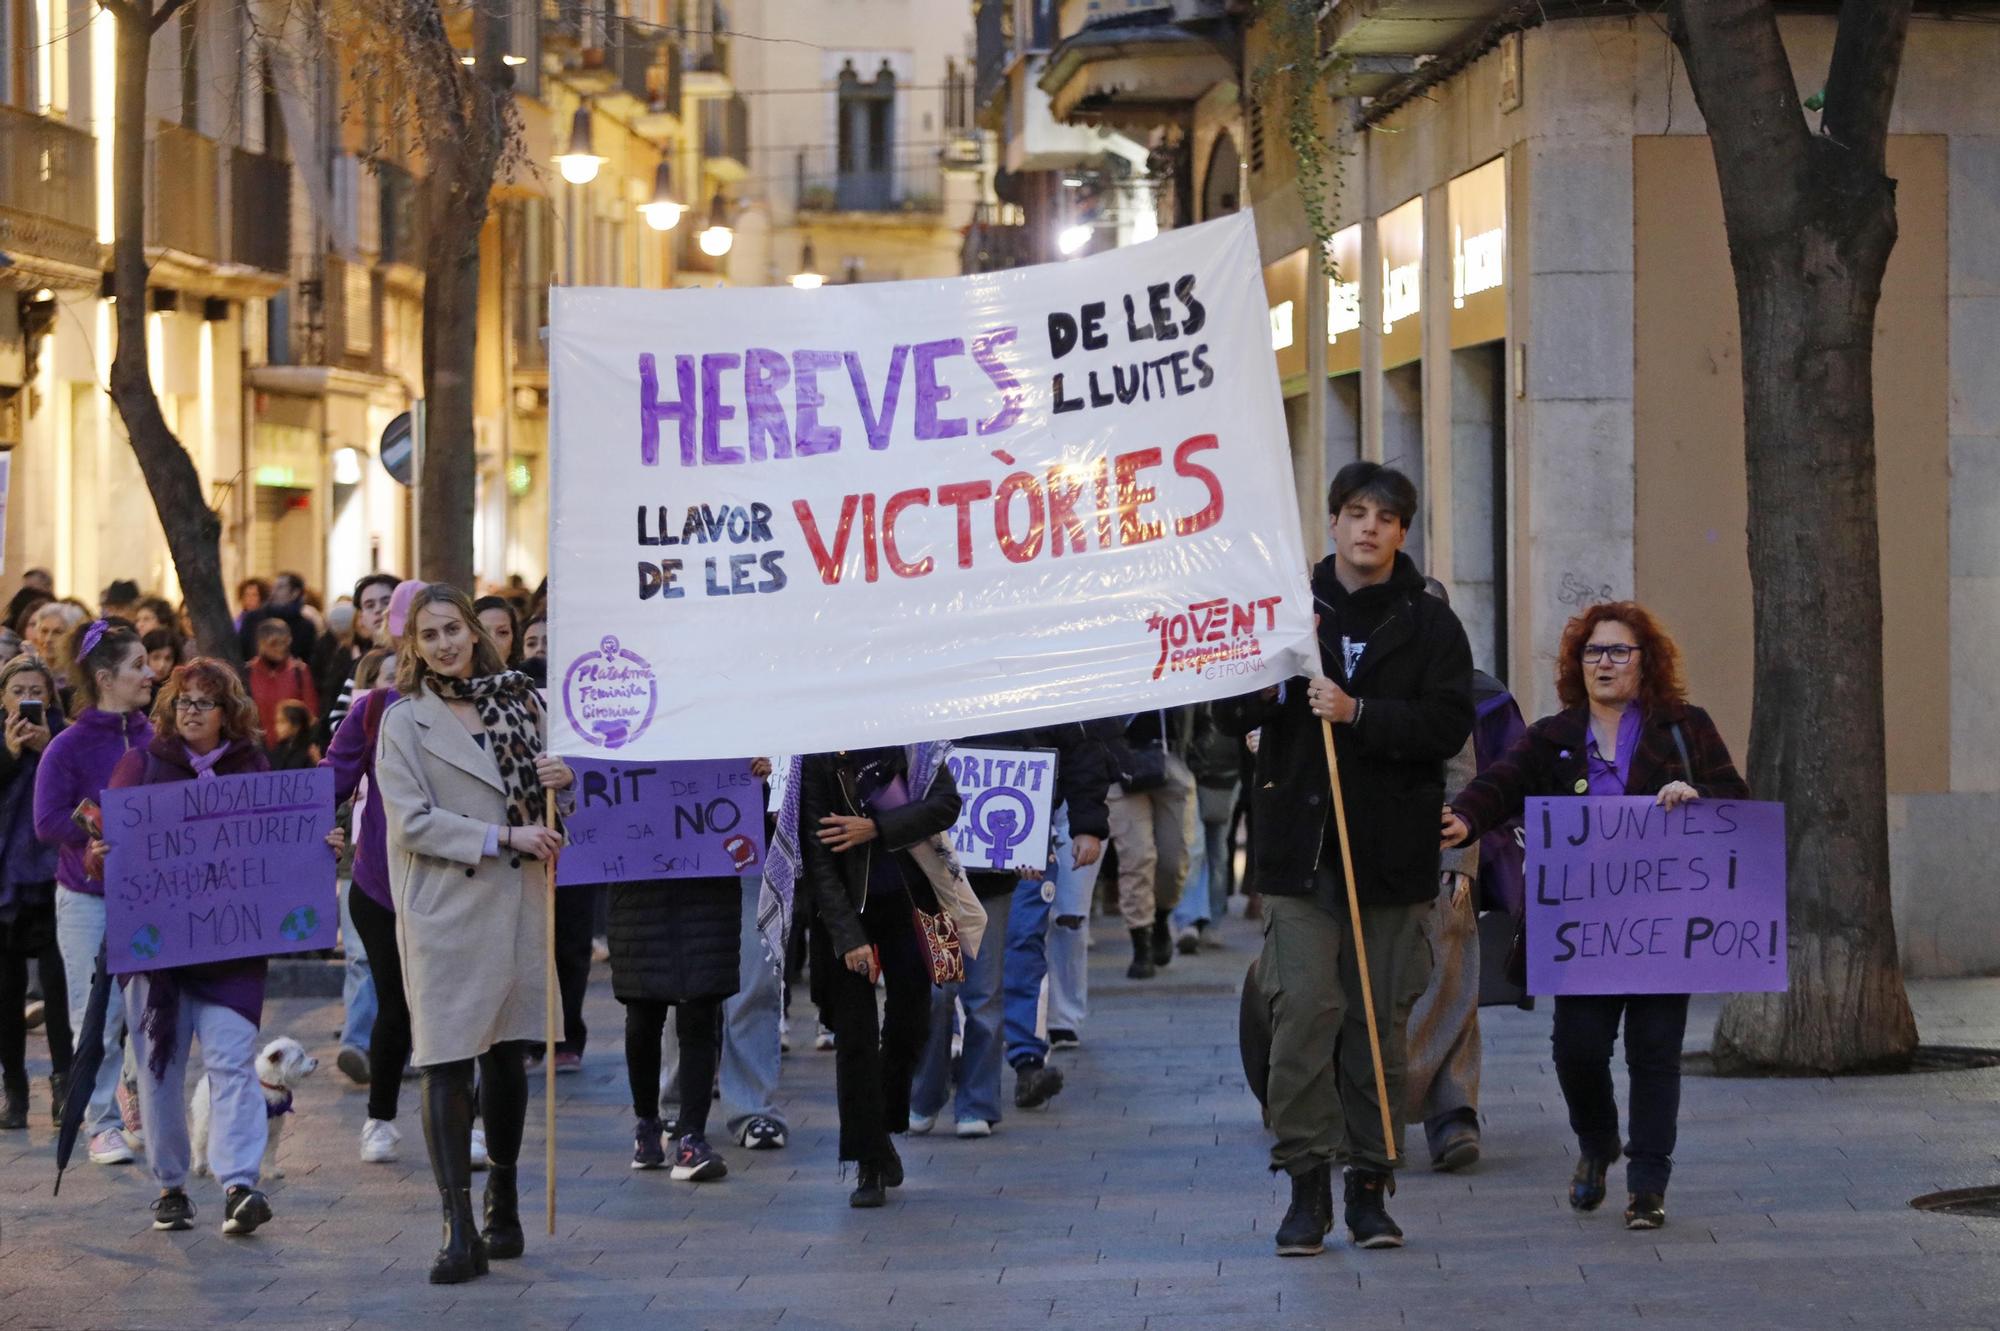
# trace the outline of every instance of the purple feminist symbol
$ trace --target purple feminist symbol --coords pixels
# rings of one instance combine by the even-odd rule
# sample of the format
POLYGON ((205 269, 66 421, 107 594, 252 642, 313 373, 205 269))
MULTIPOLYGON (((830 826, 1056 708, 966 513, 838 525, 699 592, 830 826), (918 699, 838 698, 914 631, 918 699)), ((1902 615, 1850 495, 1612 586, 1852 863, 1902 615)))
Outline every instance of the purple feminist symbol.
POLYGON ((969 815, 971 831, 976 838, 986 844, 989 867, 998 870, 1009 869, 1012 850, 1026 840, 1034 821, 1033 807, 1022 793, 1009 787, 995 787, 984 791, 974 799, 969 815), (1015 807, 996 807, 994 801, 1005 799, 1015 807))
POLYGON ((658 700, 658 686, 651 664, 608 634, 602 638, 597 651, 584 654, 571 663, 563 677, 562 696, 565 713, 573 729, 592 744, 614 750, 639 739, 651 723, 658 700))

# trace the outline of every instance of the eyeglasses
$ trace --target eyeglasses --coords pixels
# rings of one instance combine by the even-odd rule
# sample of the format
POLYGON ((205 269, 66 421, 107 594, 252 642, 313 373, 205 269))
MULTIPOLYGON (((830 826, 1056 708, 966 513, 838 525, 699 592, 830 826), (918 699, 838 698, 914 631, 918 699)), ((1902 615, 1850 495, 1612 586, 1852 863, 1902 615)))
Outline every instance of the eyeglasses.
POLYGON ((1586 644, 1581 651, 1582 661, 1587 664, 1602 660, 1617 665, 1628 664, 1640 650, 1638 646, 1627 644, 1586 644))
POLYGON ((174 705, 177 712, 191 713, 197 715, 204 715, 218 708, 220 704, 213 700, 181 697, 174 700, 174 705))

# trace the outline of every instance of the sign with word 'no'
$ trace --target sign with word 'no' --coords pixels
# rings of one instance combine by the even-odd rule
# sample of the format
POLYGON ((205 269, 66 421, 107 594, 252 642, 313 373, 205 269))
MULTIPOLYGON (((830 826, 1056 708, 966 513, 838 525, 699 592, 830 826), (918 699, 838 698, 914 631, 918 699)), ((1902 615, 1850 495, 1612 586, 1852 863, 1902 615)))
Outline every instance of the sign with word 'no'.
POLYGON ((551 746, 561 755, 654 761, 883 746, 1079 720, 1236 695, 1318 670, 1305 553, 1252 220, 1248 212, 1072 262, 927 281, 661 291, 559 287, 551 294, 551 746))
POLYGON ((1648 797, 1532 798, 1526 815, 1528 990, 1537 995, 1774 992, 1787 989, 1785 809, 1778 803, 1701 800, 1667 811, 1648 797))
POLYGON ((569 840, 557 860, 557 886, 697 877, 733 876, 760 871, 765 852, 764 792, 760 781, 751 775, 749 758, 714 761, 653 763, 573 759, 575 804, 564 824, 569 840))
POLYGON ((334 823, 332 768, 259 773, 105 790, 101 800, 105 840, 110 846, 105 865, 106 951, 108 971, 122 973, 331 948, 337 933, 336 856, 325 840, 334 823))
POLYGON ((961 797, 961 811, 951 836, 963 868, 970 872, 1017 872, 1023 869, 1041 871, 1047 868, 1053 806, 1056 753, 1045 750, 1004 750, 954 746, 947 761, 961 797))

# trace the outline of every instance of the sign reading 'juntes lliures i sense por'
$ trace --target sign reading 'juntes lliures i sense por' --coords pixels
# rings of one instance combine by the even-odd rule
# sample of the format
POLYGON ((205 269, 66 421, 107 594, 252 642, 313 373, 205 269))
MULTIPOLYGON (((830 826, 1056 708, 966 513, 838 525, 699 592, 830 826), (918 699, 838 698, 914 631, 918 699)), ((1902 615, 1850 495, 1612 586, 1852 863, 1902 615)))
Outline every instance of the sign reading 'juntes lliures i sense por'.
POLYGON ((1315 668, 1304 550, 1251 218, 1244 214, 1080 261, 961 278, 830 287, 647 291, 557 288, 552 307, 551 727, 557 753, 648 760, 827 750, 945 738, 1239 694, 1315 668))

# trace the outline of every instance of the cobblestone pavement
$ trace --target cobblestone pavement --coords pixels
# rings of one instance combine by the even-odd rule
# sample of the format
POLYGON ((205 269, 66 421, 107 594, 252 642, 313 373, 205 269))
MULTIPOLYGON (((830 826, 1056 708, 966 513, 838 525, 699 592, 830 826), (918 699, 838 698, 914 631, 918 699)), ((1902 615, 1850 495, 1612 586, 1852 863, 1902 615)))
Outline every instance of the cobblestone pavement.
MULTIPOLYGON (((411 1093, 404 1094, 404 1162, 367 1167, 355 1158, 365 1096, 331 1067, 338 1007, 308 1000, 273 1002, 266 1030, 304 1038, 324 1060, 286 1134, 273 1223, 250 1240, 222 1239, 215 1184, 197 1186, 198 1228, 182 1235, 151 1232, 141 1169, 78 1166, 55 1199, 44 1091, 36 1090, 35 1127, 0 1141, 0 1327, 187 1328, 240 1322, 289 1328, 412 1327, 414 1318, 448 1318, 451 1327, 627 1331, 705 1327, 1142 1328, 1612 1324, 1703 1326, 2000 1326, 2000 1223, 1915 1212, 1908 1199, 1935 1190, 2000 1182, 2000 1070, 1882 1079, 1687 1082, 1669 1228, 1649 1235, 1623 1232, 1615 1208, 1579 1218, 1562 1201, 1573 1149, 1547 1055, 1548 1013, 1486 1013, 1485 1161, 1465 1176, 1406 1171, 1392 1209, 1411 1237, 1404 1251, 1361 1253, 1337 1240, 1319 1259, 1275 1259, 1270 1235, 1284 1207, 1235 1050, 1236 986, 1255 946, 1254 926, 1232 920, 1222 949, 1176 962, 1154 982, 1128 983, 1103 922, 1086 1047, 1061 1057, 1071 1084, 1046 1112, 1012 1113, 991 1139, 907 1138, 908 1183, 883 1211, 850 1211, 836 1163, 831 1055, 803 1051, 787 1058, 783 1104, 793 1128, 789 1150, 753 1154, 725 1145, 731 1177, 704 1187, 631 1172, 618 1013, 598 968, 585 1073, 560 1079, 559 1233, 551 1240, 531 1226, 528 1256, 467 1287, 429 1288, 422 1278, 440 1228, 411 1093)), ((2000 1044, 2000 980, 1917 984, 1913 988, 1927 1040, 2000 1044)), ((521 1181, 538 1223, 543 1151, 539 1077, 521 1181)), ((1689 1043, 1705 1043, 1716 1004, 1701 1002, 1689 1043)))

